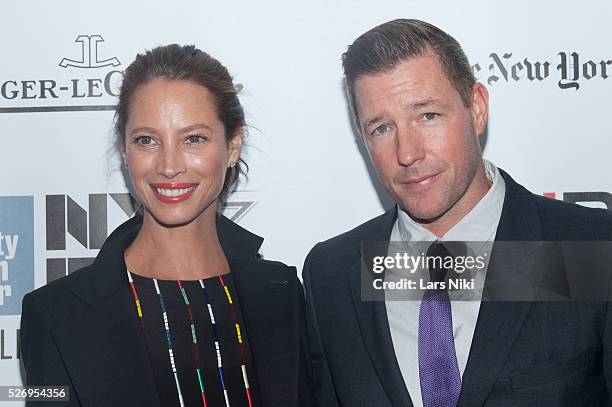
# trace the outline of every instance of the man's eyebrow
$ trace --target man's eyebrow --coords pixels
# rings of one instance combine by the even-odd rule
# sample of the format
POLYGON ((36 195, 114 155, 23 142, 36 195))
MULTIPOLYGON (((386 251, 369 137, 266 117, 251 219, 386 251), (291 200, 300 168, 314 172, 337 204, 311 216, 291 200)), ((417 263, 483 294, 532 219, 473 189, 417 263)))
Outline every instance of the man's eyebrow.
POLYGON ((378 115, 374 117, 370 119, 369 119, 365 122, 364 123, 364 127, 368 127, 383 120, 383 116, 382 115, 378 115))
MULTIPOLYGON (((416 101, 408 104, 406 109, 416 110, 424 108, 429 106, 441 104, 439 100, 431 98, 429 99, 425 99, 416 101)), ((378 115, 367 120, 362 124, 366 128, 383 120, 384 119, 383 115, 378 115)))
POLYGON ((439 101, 435 99, 423 99, 425 100, 420 100, 410 104, 409 107, 413 109, 419 109, 430 106, 435 104, 439 104, 439 101))

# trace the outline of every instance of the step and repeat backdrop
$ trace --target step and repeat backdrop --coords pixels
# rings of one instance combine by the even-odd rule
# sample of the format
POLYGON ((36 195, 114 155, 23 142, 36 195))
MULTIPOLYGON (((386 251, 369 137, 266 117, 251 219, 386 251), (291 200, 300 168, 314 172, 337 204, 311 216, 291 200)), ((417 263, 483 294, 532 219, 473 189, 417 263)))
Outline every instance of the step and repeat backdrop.
POLYGON ((358 35, 387 20, 401 17, 428 20, 455 36, 464 47, 477 78, 490 90, 491 109, 488 130, 482 141, 485 156, 537 194, 585 205, 612 209, 612 121, 612 49, 610 45, 612 2, 586 0, 581 2, 485 1, 458 2, 449 0, 307 1, 251 1, 213 2, 198 0, 131 2, 109 0, 93 3, 73 1, 3 2, 3 22, 0 26, 0 245, 0 386, 21 384, 18 337, 22 295, 86 264, 94 257, 110 231, 134 214, 113 142, 112 128, 113 110, 123 71, 138 52, 166 43, 194 44, 224 62, 240 87, 250 129, 243 155, 250 167, 249 177, 229 199, 225 214, 264 238, 263 255, 300 267, 306 254, 316 242, 329 238, 381 213, 391 202, 379 185, 360 140, 353 130, 343 85, 339 56, 358 35))

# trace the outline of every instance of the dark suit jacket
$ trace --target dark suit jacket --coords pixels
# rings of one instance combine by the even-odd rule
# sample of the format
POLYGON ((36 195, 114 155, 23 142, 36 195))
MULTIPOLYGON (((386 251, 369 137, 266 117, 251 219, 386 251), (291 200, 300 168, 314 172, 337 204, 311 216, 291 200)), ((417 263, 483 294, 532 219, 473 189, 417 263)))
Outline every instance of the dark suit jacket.
MULTIPOLYGON (((612 388, 612 310, 608 302, 546 302, 540 301, 486 302, 482 301, 465 371, 458 406, 464 407, 487 406, 589 406, 612 405, 610 395, 612 388)), ((366 406, 389 407, 412 406, 394 351, 384 301, 372 302, 361 301, 360 280, 361 253, 359 244, 363 241, 388 241, 398 213, 392 209, 352 230, 315 246, 306 259, 303 274, 310 319, 309 326, 315 382, 315 393, 320 406, 366 406)), ((528 241, 611 240, 612 217, 609 211, 581 207, 534 195, 518 184, 502 171, 506 186, 506 195, 496 237, 496 241, 528 241)))
MULTIPOLYGON (((137 217, 126 222, 110 235, 92 265, 35 290, 24 297, 21 324, 21 341, 22 359, 26 372, 25 382, 29 385, 67 385, 72 387, 70 404, 57 403, 62 406, 160 406, 151 365, 146 350, 143 333, 134 305, 126 274, 123 252, 135 238, 143 218, 137 217)), ((311 395, 305 367, 306 358, 303 305, 303 292, 294 268, 280 263, 263 260, 257 255, 263 239, 247 231, 224 217, 219 216, 217 222, 220 241, 233 273, 253 358, 255 374, 252 386, 257 388, 264 406, 310 406, 311 395)))

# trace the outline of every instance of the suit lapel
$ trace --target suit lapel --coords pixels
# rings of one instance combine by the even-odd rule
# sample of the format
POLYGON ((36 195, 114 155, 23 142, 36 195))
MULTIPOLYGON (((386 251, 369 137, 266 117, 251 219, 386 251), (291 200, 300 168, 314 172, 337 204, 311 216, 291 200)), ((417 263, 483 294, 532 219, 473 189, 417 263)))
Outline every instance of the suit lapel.
MULTIPOLYGON (((359 324, 362 337, 378 377, 393 406, 413 406, 407 390, 396 358, 391 336, 384 299, 384 295, 374 301, 362 301, 361 284, 370 284, 369 275, 361 272, 362 258, 361 253, 356 261, 350 268, 347 275, 355 311, 359 324)), ((369 241, 389 241, 393 225, 397 217, 397 206, 386 213, 368 235, 369 241)))
MULTIPOLYGON (((494 385, 531 306, 532 301, 527 297, 520 301, 482 301, 467 364, 462 380, 462 387, 458 407, 478 406, 483 405, 494 385)), ((545 239, 540 224, 535 201, 529 192, 515 182, 504 172, 500 170, 506 184, 506 193, 503 209, 496 236, 496 241, 514 241, 518 242, 541 241, 545 239)), ((494 249, 485 283, 485 293, 496 275, 500 276, 507 272, 519 276, 521 267, 516 257, 507 257, 494 249)), ((530 293, 531 298, 536 293, 530 293)))

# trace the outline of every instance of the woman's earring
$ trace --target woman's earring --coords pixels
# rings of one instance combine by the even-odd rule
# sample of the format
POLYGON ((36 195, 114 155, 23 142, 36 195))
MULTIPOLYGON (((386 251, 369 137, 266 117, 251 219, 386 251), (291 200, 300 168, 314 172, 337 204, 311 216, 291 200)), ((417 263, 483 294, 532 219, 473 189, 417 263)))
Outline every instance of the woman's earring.
POLYGON ((230 161, 229 163, 229 167, 232 168, 234 168, 236 164, 236 162, 234 161, 230 161))

